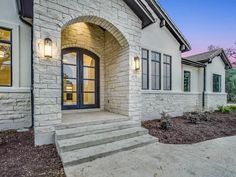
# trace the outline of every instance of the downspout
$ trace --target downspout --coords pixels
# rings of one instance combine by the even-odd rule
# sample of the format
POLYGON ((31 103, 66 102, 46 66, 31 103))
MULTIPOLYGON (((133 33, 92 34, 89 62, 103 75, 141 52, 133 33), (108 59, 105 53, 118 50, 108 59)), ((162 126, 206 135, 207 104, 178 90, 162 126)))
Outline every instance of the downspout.
POLYGON ((204 111, 205 108, 205 99, 206 85, 206 66, 204 66, 203 77, 203 87, 202 100, 202 107, 204 111))
MULTIPOLYGON (((33 79, 34 77, 33 72, 34 74, 33 70, 34 72, 33 67, 33 25, 23 18, 23 17, 19 12, 19 17, 22 22, 27 25, 31 27, 31 89, 30 87, 31 93, 31 125, 28 127, 26 128, 32 129, 34 126, 34 95, 33 91, 34 91, 33 87, 34 79, 33 79)), ((22 7, 19 7, 20 3, 19 5, 17 1, 18 9, 22 7)))

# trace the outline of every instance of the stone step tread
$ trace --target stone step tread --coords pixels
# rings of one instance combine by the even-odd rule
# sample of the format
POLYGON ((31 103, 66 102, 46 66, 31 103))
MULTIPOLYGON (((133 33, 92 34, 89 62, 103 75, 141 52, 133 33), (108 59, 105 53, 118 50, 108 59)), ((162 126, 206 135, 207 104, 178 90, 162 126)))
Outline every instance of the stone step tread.
POLYGON ((148 130, 140 127, 135 127, 131 128, 119 130, 108 132, 97 134, 93 134, 70 139, 58 140, 57 143, 60 149, 63 151, 68 147, 69 150, 73 150, 75 148, 84 148, 101 144, 117 141, 124 139, 130 138, 141 135, 148 134, 148 130))
POLYGON ((71 128, 82 127, 92 125, 97 125, 102 124, 113 123, 125 121, 129 121, 131 119, 128 117, 126 118, 120 118, 105 120, 91 121, 87 122, 71 123, 63 123, 55 127, 56 130, 66 129, 71 128))
POLYGON ((93 125, 81 127, 71 128, 59 130, 56 130, 56 138, 59 139, 63 139, 64 136, 67 140, 67 138, 70 138, 69 134, 70 136, 71 134, 71 138, 79 136, 88 135, 94 133, 99 133, 108 132, 110 131, 123 129, 132 127, 136 127, 140 126, 140 124, 139 122, 131 121, 124 121, 122 122, 110 123, 98 125, 93 125))
POLYGON ((98 158, 100 158, 119 152, 133 149, 139 147, 159 141, 158 140, 158 139, 150 135, 144 135, 136 137, 127 139, 114 142, 86 148, 67 152, 61 153, 61 158, 64 166, 70 166, 79 164, 94 160, 98 158))

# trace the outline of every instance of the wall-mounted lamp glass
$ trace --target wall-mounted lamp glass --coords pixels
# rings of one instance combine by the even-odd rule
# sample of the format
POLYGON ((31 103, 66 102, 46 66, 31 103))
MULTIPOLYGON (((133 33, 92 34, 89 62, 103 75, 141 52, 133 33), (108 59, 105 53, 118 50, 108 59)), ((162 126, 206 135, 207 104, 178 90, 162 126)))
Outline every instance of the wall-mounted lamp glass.
POLYGON ((0 58, 4 58, 5 56, 5 52, 4 51, 0 51, 0 58))
POLYGON ((140 58, 139 57, 136 57, 134 58, 135 70, 140 70, 140 58))
POLYGON ((45 38, 44 43, 44 56, 50 58, 52 58, 52 40, 49 38, 45 38))

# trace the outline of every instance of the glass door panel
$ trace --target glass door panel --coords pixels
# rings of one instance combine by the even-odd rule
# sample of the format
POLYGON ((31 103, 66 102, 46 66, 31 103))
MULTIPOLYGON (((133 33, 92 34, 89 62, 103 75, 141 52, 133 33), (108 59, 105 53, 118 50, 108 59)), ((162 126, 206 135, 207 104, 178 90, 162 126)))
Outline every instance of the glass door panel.
POLYGON ((77 48, 68 48, 70 49, 65 49, 61 52, 63 53, 62 58, 63 94, 63 104, 62 102, 63 109, 76 109, 91 108, 95 108, 99 107, 99 86, 98 88, 99 80, 99 71, 98 73, 99 65, 99 60, 97 56, 90 52, 86 50, 77 48))
POLYGON ((96 67, 96 63, 95 59, 85 54, 83 54, 83 104, 86 105, 94 105, 95 103, 95 94, 96 90, 95 86, 96 80, 96 71, 95 73, 96 67))
POLYGON ((78 70, 77 63, 77 52, 71 52, 63 55, 63 105, 66 106, 77 106, 78 104, 78 98, 77 81, 77 74, 78 70))

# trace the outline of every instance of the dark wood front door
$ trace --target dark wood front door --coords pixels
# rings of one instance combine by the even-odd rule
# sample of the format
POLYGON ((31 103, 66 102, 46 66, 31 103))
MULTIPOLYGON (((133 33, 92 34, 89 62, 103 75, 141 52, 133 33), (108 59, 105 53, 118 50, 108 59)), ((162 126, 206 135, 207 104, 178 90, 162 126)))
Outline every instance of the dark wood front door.
POLYGON ((87 50, 79 48, 68 48, 62 50, 62 90, 63 88, 62 95, 62 109, 76 109, 95 108, 99 108, 99 58, 93 53, 87 50))

